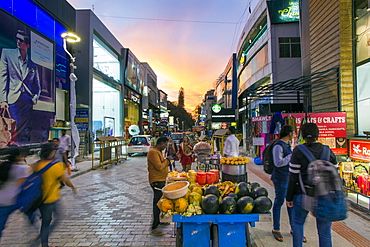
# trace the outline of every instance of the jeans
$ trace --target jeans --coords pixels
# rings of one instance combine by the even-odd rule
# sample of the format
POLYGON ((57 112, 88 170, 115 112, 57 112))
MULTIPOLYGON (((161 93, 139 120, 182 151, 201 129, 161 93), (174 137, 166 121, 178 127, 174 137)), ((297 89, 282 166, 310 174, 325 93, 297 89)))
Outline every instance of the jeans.
MULTIPOLYGON (((10 214, 11 214, 16 210, 19 208, 19 207, 15 205, 10 205, 12 206, 0 206, 0 239, 2 236, 2 232, 5 228, 6 222, 10 214)), ((27 212, 25 213, 29 219, 30 223, 33 223, 37 215, 36 212, 27 212)))
POLYGON ((165 185, 165 181, 161 181, 159 182, 154 182, 151 184, 150 184, 152 188, 154 193, 153 204, 153 220, 152 229, 153 229, 157 228, 160 223, 160 210, 157 205, 158 202, 162 196, 162 191, 158 189, 162 189, 165 185), (155 188, 159 188, 157 189, 155 188))
MULTIPOLYGON (((307 216, 308 212, 302 208, 302 195, 295 195, 293 202, 294 206, 293 207, 294 212, 293 223, 293 247, 300 247, 303 245, 302 243, 304 227, 304 223, 307 216)), ((319 237, 319 247, 332 247, 331 234, 331 230, 332 222, 323 221, 316 219, 316 223, 319 237)))
POLYGON ((17 142, 20 143, 24 144, 25 143, 29 144, 30 142, 30 138, 31 124, 30 119, 32 115, 33 109, 33 104, 32 99, 28 94, 22 93, 14 104, 9 104, 9 110, 11 115, 14 120, 16 120, 16 124, 17 130, 16 128, 17 136, 17 142))
POLYGON ((169 167, 170 171, 176 170, 175 169, 175 161, 171 162, 170 161, 169 167))
MULTIPOLYGON (((278 231, 279 229, 280 231, 280 224, 281 208, 284 203, 286 196, 288 186, 288 182, 281 182, 277 180, 273 180, 273 182, 275 189, 275 198, 272 211, 273 217, 273 229, 278 231)), ((289 207, 287 207, 288 216, 289 218, 289 223, 292 230, 293 227, 292 225, 293 221, 293 209, 289 207)))
POLYGON ((48 204, 42 204, 39 208, 41 215, 42 220, 41 225, 41 232, 40 230, 41 242, 42 246, 48 246, 48 238, 50 234, 53 230, 58 224, 60 219, 60 214, 58 202, 57 200, 56 202, 48 204), (53 224, 51 224, 52 219, 53 220, 53 224))

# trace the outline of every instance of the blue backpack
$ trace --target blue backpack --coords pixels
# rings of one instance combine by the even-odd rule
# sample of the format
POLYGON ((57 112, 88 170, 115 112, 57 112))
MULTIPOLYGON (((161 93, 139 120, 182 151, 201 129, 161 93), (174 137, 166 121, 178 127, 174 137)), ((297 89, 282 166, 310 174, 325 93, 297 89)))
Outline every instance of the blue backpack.
POLYGON ((52 166, 57 163, 57 161, 53 161, 40 170, 34 172, 29 176, 21 187, 20 193, 18 195, 16 200, 16 204, 22 212, 32 212, 36 210, 43 202, 42 194, 42 174, 48 169, 52 166))
POLYGON ((298 148, 309 161, 307 172, 308 173, 307 182, 309 184, 304 184, 302 179, 301 172, 299 175, 300 185, 303 193, 302 198, 302 207, 306 210, 312 212, 316 218, 324 221, 331 222, 343 220, 347 217, 347 210, 348 212, 347 201, 342 190, 342 185, 340 177, 336 167, 330 162, 330 148, 323 144, 323 150, 320 159, 316 159, 308 148, 303 144, 297 146, 298 148))

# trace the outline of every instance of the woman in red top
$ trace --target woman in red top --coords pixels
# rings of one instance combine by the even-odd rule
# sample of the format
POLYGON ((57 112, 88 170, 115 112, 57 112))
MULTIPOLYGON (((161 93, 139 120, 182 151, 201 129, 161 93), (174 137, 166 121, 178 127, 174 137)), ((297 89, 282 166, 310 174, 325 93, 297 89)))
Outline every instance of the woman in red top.
POLYGON ((190 145, 190 141, 189 137, 185 135, 183 139, 183 141, 180 145, 178 153, 180 157, 180 163, 182 164, 183 168, 184 171, 187 172, 191 169, 191 165, 193 161, 193 147, 194 146, 190 145))

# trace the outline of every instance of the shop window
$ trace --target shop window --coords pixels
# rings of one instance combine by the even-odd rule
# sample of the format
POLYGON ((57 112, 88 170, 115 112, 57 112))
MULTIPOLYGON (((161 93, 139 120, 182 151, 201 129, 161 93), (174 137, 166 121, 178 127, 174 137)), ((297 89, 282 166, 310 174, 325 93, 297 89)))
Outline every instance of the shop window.
POLYGON ((301 57, 300 42, 300 38, 298 37, 280 37, 279 40, 279 47, 280 57, 283 58, 297 57, 301 57))

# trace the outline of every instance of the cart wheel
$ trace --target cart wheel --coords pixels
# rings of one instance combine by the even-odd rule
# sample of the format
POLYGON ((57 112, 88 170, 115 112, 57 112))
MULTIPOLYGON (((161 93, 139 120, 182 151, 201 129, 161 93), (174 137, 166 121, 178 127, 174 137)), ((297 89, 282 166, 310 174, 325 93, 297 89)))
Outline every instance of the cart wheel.
POLYGON ((247 247, 251 247, 252 246, 251 241, 249 229, 249 224, 248 222, 244 223, 246 224, 246 245, 247 247))
POLYGON ((180 227, 176 227, 176 247, 183 247, 183 243, 182 228, 182 223, 180 227))
POLYGON ((212 224, 211 228, 211 232, 212 236, 211 237, 212 241, 212 245, 210 246, 215 247, 219 247, 219 243, 218 230, 218 225, 214 224, 212 224))

